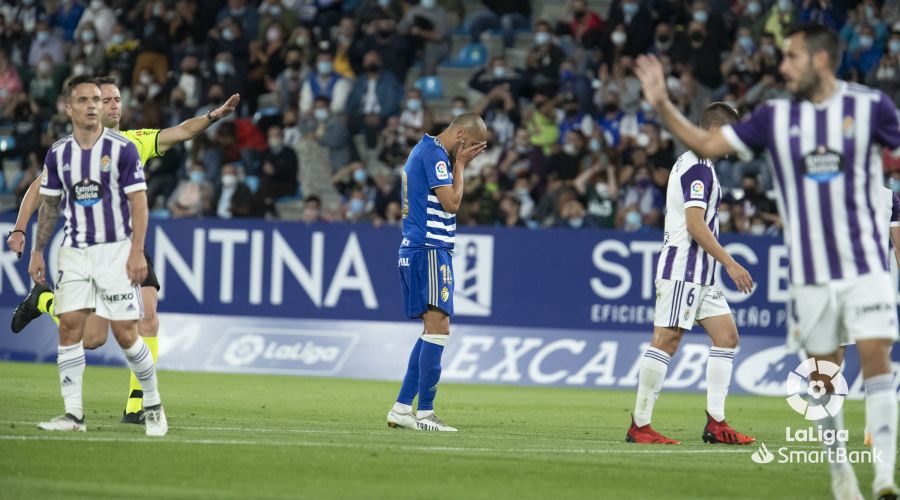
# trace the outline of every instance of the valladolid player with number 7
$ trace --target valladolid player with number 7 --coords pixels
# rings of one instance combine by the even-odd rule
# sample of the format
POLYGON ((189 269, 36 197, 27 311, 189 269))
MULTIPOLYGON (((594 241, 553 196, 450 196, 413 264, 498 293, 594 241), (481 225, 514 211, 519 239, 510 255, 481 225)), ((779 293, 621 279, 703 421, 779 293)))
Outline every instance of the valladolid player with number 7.
POLYGON ((412 150, 404 167, 402 179, 402 242, 399 250, 398 261, 405 314, 408 319, 422 319, 424 331, 413 347, 398 397, 386 418, 390 427, 434 431, 453 432, 457 429, 446 424, 434 414, 433 405, 441 372, 441 357, 450 335, 450 317, 453 313, 453 282, 452 255, 456 226, 455 215, 461 204, 464 190, 463 170, 470 160, 486 149, 486 125, 476 113, 464 113, 453 120, 447 129, 435 137, 426 134, 412 150), (418 393, 417 413, 412 411, 412 403, 418 393))
MULTIPOLYGON (((882 195, 883 170, 879 148, 886 148, 900 155, 900 126, 896 105, 883 92, 836 79, 835 74, 841 60, 841 41, 836 32, 824 26, 811 24, 791 28, 785 33, 784 56, 779 69, 793 98, 769 100, 736 125, 727 125, 712 133, 690 124, 670 101, 662 65, 654 56, 639 56, 635 67, 646 98, 655 108, 671 133, 699 155, 713 159, 737 152, 744 159, 752 158, 754 150, 765 151, 774 174, 779 210, 784 223, 785 241, 790 260, 790 291, 795 328, 789 333, 797 345, 819 361, 836 362, 841 343, 856 341, 866 393, 866 418, 874 449, 880 451, 882 459, 874 462, 873 494, 877 499, 896 499, 899 492, 894 480, 896 458, 898 405, 892 374, 891 349, 898 336, 895 283, 891 279, 884 242, 887 237, 883 222, 887 217, 882 195)), ((832 492, 836 498, 861 498, 856 476, 850 464, 836 460, 830 463, 832 492)), ((816 421, 827 432, 843 429, 843 414, 839 412, 816 421)), ((846 454, 845 443, 838 441, 826 445, 829 457, 846 454)))
MULTIPOLYGON (((722 290, 715 284, 716 264, 721 264, 741 292, 748 293, 752 290, 752 280, 748 272, 733 259, 718 242, 718 208, 722 198, 721 188, 712 162, 688 150, 676 161, 668 181, 665 223, 665 239, 658 263, 656 278, 657 301, 652 340, 640 361, 638 391, 631 425, 626 434, 626 441, 644 444, 680 444, 680 442, 661 435, 650 426, 653 407, 663 385, 669 361, 676 352, 685 331, 690 331, 695 323, 700 324, 711 338, 706 371, 707 393, 707 420, 702 436, 703 442, 745 445, 756 440, 735 430, 725 421, 725 402, 733 369, 733 361, 739 338, 735 322, 722 290)), ((699 125, 706 130, 715 130, 738 120, 738 113, 726 103, 712 103, 704 110, 699 125)))
POLYGON ((139 285, 147 276, 147 264, 144 254, 144 243, 148 221, 148 210, 143 169, 136 146, 117 132, 103 127, 100 118, 101 93, 99 84, 86 77, 74 77, 65 87, 66 111, 73 123, 73 134, 56 142, 47 153, 41 177, 40 205, 35 245, 29 265, 29 274, 37 284, 47 283, 43 252, 56 228, 57 218, 61 207, 65 218, 64 237, 58 255, 58 272, 56 278, 56 309, 59 319, 58 373, 65 409, 64 415, 39 424, 39 428, 52 431, 86 431, 81 387, 86 363, 82 340, 88 316, 93 313, 109 321, 114 335, 125 354, 128 365, 144 389, 145 428, 147 436, 164 436, 169 429, 157 386, 156 368, 148 348, 138 333, 138 320, 142 317, 143 309, 139 285))
MULTIPOLYGON (((177 144, 191 139, 201 133, 217 121, 233 112, 241 100, 239 95, 234 93, 223 105, 204 116, 191 118, 175 126, 161 130, 151 129, 127 130, 119 133, 137 147, 142 164, 155 157, 161 156, 177 144)), ((139 332, 148 346, 155 363, 157 359, 159 323, 156 310, 159 285, 149 255, 145 254, 148 264, 148 276, 141 285, 141 292, 144 305, 144 315, 139 322, 139 332)), ((32 320, 45 313, 59 323, 54 313, 54 292, 39 282, 14 312, 12 320, 12 331, 17 334, 32 320)), ((120 92, 113 78, 103 77, 95 80, 101 88, 101 100, 100 117, 102 126, 118 132, 121 115, 121 103, 120 92)), ((10 233, 7 243, 12 250, 22 253, 25 243, 25 228, 32 215, 38 208, 38 192, 40 180, 36 179, 26 192, 17 218, 15 230, 10 233)), ((133 372, 130 377, 128 397, 122 417, 122 423, 142 424, 142 390, 137 378, 133 372)), ((109 321, 92 313, 88 319, 84 334, 84 349, 98 349, 108 339, 109 321)))

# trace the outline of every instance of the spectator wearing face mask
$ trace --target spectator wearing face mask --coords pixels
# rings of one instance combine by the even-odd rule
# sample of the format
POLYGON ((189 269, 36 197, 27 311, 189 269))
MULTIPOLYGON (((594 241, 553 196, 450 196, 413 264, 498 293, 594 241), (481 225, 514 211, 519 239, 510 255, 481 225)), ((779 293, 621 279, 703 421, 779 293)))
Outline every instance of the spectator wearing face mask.
POLYGON ((680 30, 676 30, 669 22, 663 20, 657 23, 655 29, 653 43, 649 51, 660 58, 667 56, 673 63, 683 63, 689 61, 689 49, 688 42, 684 35, 680 30))
POLYGON ((432 75, 436 74, 437 65, 449 56, 451 48, 450 38, 451 30, 448 20, 447 12, 438 4, 437 0, 420 0, 419 4, 412 7, 408 10, 398 26, 399 31, 411 37, 420 48, 422 56, 423 75, 432 75))
POLYGON ((47 119, 54 110, 61 83, 58 72, 49 57, 45 55, 39 62, 33 76, 28 84, 28 93, 41 108, 41 116, 47 119))
POLYGON ((281 0, 263 0, 256 11, 259 16, 258 37, 258 41, 264 41, 268 34, 268 30, 273 23, 279 23, 287 33, 293 32, 299 24, 299 20, 295 12, 289 9, 285 9, 281 0))
POLYGON ((552 155, 549 159, 548 163, 551 169, 551 173, 555 173, 558 179, 567 184, 571 184, 578 175, 584 169, 590 164, 591 156, 588 154, 586 141, 584 135, 577 131, 572 130, 566 133, 565 138, 560 151, 552 155))
POLYGON ((559 217, 554 225, 556 227, 563 228, 576 229, 591 228, 595 227, 591 218, 586 216, 586 212, 584 207, 581 202, 576 199, 568 199, 559 211, 559 217))
POLYGON ((268 147, 262 159, 262 168, 260 174, 260 184, 257 193, 267 214, 277 215, 275 208, 275 203, 279 198, 297 195, 299 167, 297 156, 293 149, 285 145, 282 128, 278 125, 272 125, 267 132, 268 139, 267 143, 268 147))
POLYGON ((322 210, 321 201, 318 196, 311 195, 306 197, 303 203, 303 206, 301 218, 302 222, 309 224, 321 222, 325 220, 322 216, 322 210))
POLYGON ((554 100, 539 94, 534 97, 533 101, 534 107, 530 114, 531 116, 525 120, 526 125, 530 138, 531 144, 539 148, 545 157, 552 154, 560 136, 559 128, 556 121, 554 100))
POLYGON ((622 25, 624 29, 625 39, 621 47, 621 54, 635 56, 646 52, 653 45, 653 18, 649 9, 639 0, 623 0, 617 5, 615 1, 611 3, 610 11, 608 17, 608 26, 615 26, 622 25))
POLYGON ((381 13, 368 25, 368 34, 362 44, 362 53, 372 50, 378 52, 386 70, 392 72, 399 82, 404 82, 408 71, 414 60, 414 52, 406 36, 400 35, 397 30, 397 23, 390 15, 381 13))
POLYGON ((866 83, 870 86, 877 88, 885 92, 895 102, 900 102, 900 23, 895 23, 889 40, 887 44, 887 50, 881 59, 878 67, 874 72, 870 74, 866 83))
POLYGON ((525 80, 530 83, 535 93, 556 93, 560 66, 565 58, 565 52, 553 41, 552 26, 547 20, 540 20, 535 24, 534 39, 534 45, 530 48, 526 57, 526 63, 525 80))
POLYGON ((259 33, 260 21, 259 11, 249 6, 247 0, 228 0, 226 5, 221 8, 217 14, 216 23, 221 23, 227 18, 233 18, 239 23, 241 31, 246 34, 246 39, 256 39, 259 33))
POLYGON ((196 164, 188 168, 188 179, 182 179, 170 197, 167 205, 172 218, 201 217, 204 213, 208 213, 212 210, 213 188, 207 178, 202 164, 196 164))
POLYGON ((636 231, 644 227, 659 227, 662 220, 662 212, 664 208, 664 195, 652 181, 650 169, 646 167, 638 168, 633 178, 633 183, 625 189, 624 197, 620 206, 618 217, 621 222, 619 226, 636 231), (635 216, 628 214, 637 212, 637 228, 634 220, 635 216))
POLYGON ((372 217, 371 204, 367 198, 365 192, 360 189, 353 189, 344 207, 344 218, 349 222, 359 222, 370 221, 372 217))
POLYGON ((299 108, 301 116, 308 116, 312 110, 314 99, 323 98, 329 102, 330 110, 332 114, 344 113, 349 96, 352 90, 352 84, 349 80, 334 72, 333 63, 333 56, 328 51, 321 51, 317 57, 315 70, 302 85, 300 96, 299 108))
POLYGON ((408 139, 418 142, 422 135, 430 131, 433 125, 433 113, 431 109, 426 106, 418 89, 412 88, 407 92, 403 109, 400 116, 400 133, 408 139))
POLYGON ((611 229, 615 227, 615 219, 618 202, 618 186, 614 164, 608 163, 604 165, 601 161, 597 161, 589 169, 585 169, 575 180, 574 185, 577 192, 585 201, 587 217, 593 227, 611 229))
POLYGON ((504 56, 494 56, 489 61, 487 65, 473 74, 468 83, 469 88, 482 94, 489 94, 495 87, 503 85, 508 85, 509 91, 516 100, 522 95, 525 85, 524 76, 522 71, 511 67, 504 56))
POLYGON ((108 6, 105 0, 91 0, 88 4, 88 6, 81 17, 75 32, 77 38, 78 33, 84 31, 89 24, 93 28, 95 36, 94 39, 98 44, 103 45, 108 41, 112 33, 112 29, 116 22, 115 12, 108 6))
POLYGON ((532 164, 534 153, 534 147, 531 142, 529 134, 527 129, 523 127, 516 130, 514 139, 506 144, 499 158, 498 167, 499 173, 511 179, 525 178, 533 171, 532 164))
POLYGON ((719 55, 726 47, 718 45, 717 40, 711 36, 705 24, 694 20, 688 25, 689 57, 691 72, 695 79, 709 89, 718 88, 723 82, 721 67, 715 64, 710 64, 710 61, 719 61, 719 55))
POLYGON ((403 87, 393 74, 383 68, 380 55, 374 51, 369 51, 364 58, 364 72, 357 77, 348 100, 347 111, 354 132, 364 132, 367 146, 371 149, 376 147, 378 138, 389 117, 399 114, 403 100, 403 87))
POLYGON ((767 18, 766 3, 764 0, 747 0, 744 4, 743 10, 739 16, 739 22, 744 25, 749 27, 751 31, 751 35, 754 40, 758 40, 765 31, 765 26, 767 18))
POLYGON ((840 32, 841 37, 846 41, 847 46, 846 51, 855 51, 860 47, 862 40, 862 27, 866 25, 872 28, 873 32, 867 34, 873 37, 872 45, 877 46, 883 46, 889 34, 887 26, 881 19, 879 4, 873 0, 865 0, 856 5, 855 9, 848 12, 848 18, 840 32))
POLYGON ((606 144, 613 148, 618 148, 623 145, 621 139, 621 127, 626 116, 619 106, 619 97, 617 93, 613 92, 608 92, 604 94, 603 100, 597 120, 598 128, 604 136, 606 144))
POLYGON ((222 166, 220 179, 217 185, 213 205, 216 216, 222 219, 249 217, 259 217, 263 212, 259 209, 257 199, 243 179, 242 174, 235 164, 230 163, 222 166))
POLYGON ((517 197, 507 194, 502 197, 499 206, 499 216, 495 224, 508 228, 513 227, 528 227, 521 216, 521 203, 517 197))
POLYGON ((598 13, 589 8, 586 0, 573 0, 570 7, 570 17, 566 27, 578 45, 587 49, 597 48, 601 45, 602 37, 605 27, 604 22, 598 13))
POLYGON ((63 40, 51 32, 48 23, 42 20, 37 23, 34 38, 31 43, 28 58, 28 65, 35 66, 47 54, 54 64, 60 64, 64 62, 65 58, 65 48, 63 40))
POLYGON ((324 97, 319 97, 314 100, 314 106, 312 112, 302 121, 301 132, 326 150, 328 156, 329 178, 331 173, 343 167, 351 162, 355 155, 350 136, 344 117, 332 113, 328 100, 324 97))
POLYGON ((83 59, 89 69, 91 74, 100 74, 106 66, 106 58, 105 49, 102 42, 98 41, 96 30, 93 23, 88 22, 82 23, 76 33, 76 40, 69 49, 68 57, 70 60, 83 59))
POLYGON ((883 51, 881 46, 875 44, 875 33, 873 28, 867 24, 863 24, 859 28, 858 42, 855 49, 852 49, 845 52, 841 70, 838 72, 845 78, 854 81, 865 81, 877 68, 883 55, 883 51))

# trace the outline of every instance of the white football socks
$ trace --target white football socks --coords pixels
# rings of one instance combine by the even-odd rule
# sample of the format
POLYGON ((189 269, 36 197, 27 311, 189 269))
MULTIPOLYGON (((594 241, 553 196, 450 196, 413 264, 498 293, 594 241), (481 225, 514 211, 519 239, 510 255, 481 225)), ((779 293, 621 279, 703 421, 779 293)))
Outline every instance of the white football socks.
POLYGON ((640 361, 638 391, 633 416, 636 427, 642 427, 650 423, 655 402, 659 395, 666 375, 668 364, 671 358, 665 351, 652 347, 648 347, 640 361))
POLYGON ((161 403, 157 382, 156 368, 148 347, 140 336, 133 345, 127 349, 123 348, 129 366, 132 371, 140 383, 143 394, 143 404, 144 408, 155 406, 161 403))
POLYGON ((57 360, 61 391, 64 402, 65 412, 81 420, 84 415, 82 394, 83 376, 85 369, 85 355, 82 341, 70 346, 58 346, 58 356, 57 360))
POLYGON ((733 361, 736 349, 710 346, 706 371, 707 393, 707 413, 719 423, 725 419, 725 402, 730 384, 733 368, 733 361))

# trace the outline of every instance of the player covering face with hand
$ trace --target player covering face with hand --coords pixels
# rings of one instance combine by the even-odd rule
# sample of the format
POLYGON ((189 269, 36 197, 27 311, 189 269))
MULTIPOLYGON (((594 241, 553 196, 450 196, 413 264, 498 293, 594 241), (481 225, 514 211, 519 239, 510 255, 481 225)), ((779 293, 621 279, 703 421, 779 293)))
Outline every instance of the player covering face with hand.
POLYGON ((461 205, 464 188, 463 170, 470 160, 486 149, 486 127, 480 116, 474 113, 464 113, 453 120, 447 129, 437 136, 425 135, 412 150, 404 167, 402 179, 402 239, 398 259, 405 315, 409 319, 421 319, 425 329, 413 347, 398 397, 387 417, 388 426, 399 428, 451 432, 458 430, 446 424, 434 414, 434 401, 441 372, 441 356, 449 339, 453 302, 454 279, 452 263, 456 225, 456 213, 461 205), (418 394, 417 412, 413 412, 412 403, 418 394))

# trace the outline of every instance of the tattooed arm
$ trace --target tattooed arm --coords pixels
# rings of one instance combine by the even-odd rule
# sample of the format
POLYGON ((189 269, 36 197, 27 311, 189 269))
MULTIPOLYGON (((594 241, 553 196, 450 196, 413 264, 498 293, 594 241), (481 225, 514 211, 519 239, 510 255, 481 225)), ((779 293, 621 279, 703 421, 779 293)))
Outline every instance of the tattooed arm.
POLYGON ((41 195, 38 213, 37 234, 35 241, 35 247, 31 254, 31 259, 29 265, 29 273, 32 279, 37 283, 46 285, 45 266, 43 257, 44 249, 52 236, 56 226, 57 220, 59 213, 59 204, 60 196, 41 195))

